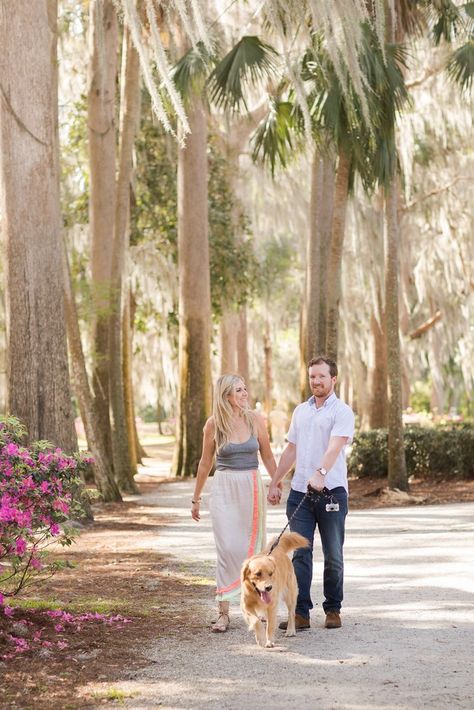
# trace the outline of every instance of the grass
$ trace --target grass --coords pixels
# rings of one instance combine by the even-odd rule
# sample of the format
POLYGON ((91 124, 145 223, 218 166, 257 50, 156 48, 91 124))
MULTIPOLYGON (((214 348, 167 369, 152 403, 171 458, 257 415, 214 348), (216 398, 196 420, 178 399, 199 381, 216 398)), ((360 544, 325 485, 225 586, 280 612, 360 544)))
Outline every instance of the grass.
POLYGON ((73 613, 79 613, 88 612, 104 614, 112 613, 143 614, 149 613, 147 606, 142 605, 138 610, 136 604, 130 603, 130 599, 118 598, 106 599, 106 600, 89 597, 84 597, 71 602, 64 602, 55 598, 37 599, 16 599, 11 601, 12 605, 18 608, 26 610, 54 610, 59 609, 73 613))
POLYGON ((90 695, 96 700, 108 700, 117 701, 120 706, 124 704, 125 699, 134 697, 137 693, 122 690, 118 688, 111 687, 102 691, 95 691, 90 695))

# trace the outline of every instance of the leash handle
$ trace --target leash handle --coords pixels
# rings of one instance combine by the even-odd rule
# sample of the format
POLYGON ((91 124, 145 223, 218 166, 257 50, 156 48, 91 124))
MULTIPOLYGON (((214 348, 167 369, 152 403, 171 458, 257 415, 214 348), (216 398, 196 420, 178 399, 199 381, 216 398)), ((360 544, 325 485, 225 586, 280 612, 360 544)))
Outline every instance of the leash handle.
POLYGON ((291 521, 298 511, 307 497, 309 497, 311 494, 309 490, 310 486, 308 484, 308 489, 304 496, 290 517, 287 523, 275 541, 272 545, 267 555, 270 555, 275 548, 276 548, 279 543, 281 538, 285 531, 288 527, 290 525, 291 521))

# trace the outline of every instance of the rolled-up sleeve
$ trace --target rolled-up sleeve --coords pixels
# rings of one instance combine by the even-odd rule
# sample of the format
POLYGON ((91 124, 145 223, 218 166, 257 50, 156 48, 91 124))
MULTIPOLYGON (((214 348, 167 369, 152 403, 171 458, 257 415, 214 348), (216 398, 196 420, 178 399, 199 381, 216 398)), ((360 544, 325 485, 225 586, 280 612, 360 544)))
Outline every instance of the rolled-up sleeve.
POLYGON ((296 409, 295 409, 292 416, 290 426, 288 431, 286 435, 286 439, 288 442, 296 445, 297 441, 296 415, 296 409))
POLYGON ((352 412, 351 408, 346 405, 340 407, 338 412, 337 412, 331 432, 331 436, 348 437, 348 444, 352 441, 354 435, 355 421, 354 413, 352 412))

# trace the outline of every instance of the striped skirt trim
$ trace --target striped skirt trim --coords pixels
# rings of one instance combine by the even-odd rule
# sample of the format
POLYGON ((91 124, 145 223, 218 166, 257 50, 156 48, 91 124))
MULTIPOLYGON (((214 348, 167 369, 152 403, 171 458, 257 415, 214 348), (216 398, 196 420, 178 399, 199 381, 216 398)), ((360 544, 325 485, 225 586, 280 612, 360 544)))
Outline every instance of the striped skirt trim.
POLYGON ((258 471, 236 471, 228 469, 216 471, 214 476, 210 508, 217 554, 216 575, 217 579, 216 600, 221 601, 229 601, 240 597, 240 572, 243 561, 247 558, 262 551, 266 542, 266 498, 264 485, 258 471))

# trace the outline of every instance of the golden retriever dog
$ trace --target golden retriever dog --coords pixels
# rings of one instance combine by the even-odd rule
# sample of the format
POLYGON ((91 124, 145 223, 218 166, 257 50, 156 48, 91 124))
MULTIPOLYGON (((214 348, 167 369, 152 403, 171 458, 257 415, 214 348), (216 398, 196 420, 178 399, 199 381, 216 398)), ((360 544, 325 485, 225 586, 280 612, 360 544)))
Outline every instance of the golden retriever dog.
POLYGON ((257 644, 263 647, 270 648, 274 646, 274 638, 277 622, 277 611, 280 598, 284 600, 288 609, 288 626, 285 636, 296 636, 295 623, 295 610, 298 592, 297 582, 292 563, 288 556, 288 552, 301 547, 309 546, 308 540, 299 534, 294 532, 284 534, 275 548, 270 552, 272 542, 268 545, 265 551, 244 561, 241 571, 241 609, 249 629, 254 631, 257 644), (266 618, 266 625, 262 622, 266 618))

